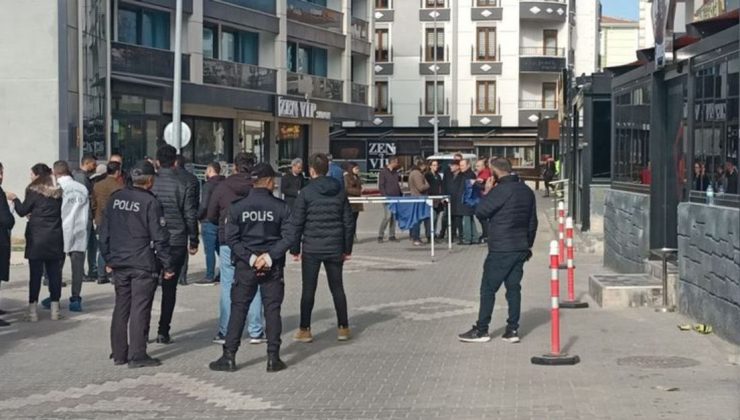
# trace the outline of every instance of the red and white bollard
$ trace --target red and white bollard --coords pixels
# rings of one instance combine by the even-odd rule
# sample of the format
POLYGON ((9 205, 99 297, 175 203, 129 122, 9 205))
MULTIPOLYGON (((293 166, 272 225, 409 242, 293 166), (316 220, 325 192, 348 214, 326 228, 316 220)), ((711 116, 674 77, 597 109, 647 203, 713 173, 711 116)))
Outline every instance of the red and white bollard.
POLYGON ((567 278, 568 300, 559 303, 561 308, 575 309, 580 308, 588 308, 589 306, 587 302, 580 302, 575 299, 575 275, 574 252, 574 242, 573 244, 574 231, 573 220, 571 216, 566 219, 566 241, 567 259, 566 263, 567 273, 567 278))
POLYGON ((565 260, 565 247, 564 234, 565 212, 565 206, 563 201, 559 201, 558 204, 558 251, 559 260, 562 264, 565 260))
POLYGON ((574 365, 580 362, 580 358, 577 355, 571 356, 561 352, 560 345, 560 329, 559 306, 559 268, 558 245, 558 241, 552 241, 550 245, 551 301, 551 352, 542 356, 536 356, 531 358, 531 363, 539 365, 574 365))

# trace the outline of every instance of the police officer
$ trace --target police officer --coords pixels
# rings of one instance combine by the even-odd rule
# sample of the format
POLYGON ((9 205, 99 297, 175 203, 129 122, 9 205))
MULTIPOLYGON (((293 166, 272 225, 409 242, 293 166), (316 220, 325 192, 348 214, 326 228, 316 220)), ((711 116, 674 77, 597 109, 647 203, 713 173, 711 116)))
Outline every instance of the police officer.
POLYGON ((290 213, 288 205, 283 201, 273 196, 275 171, 268 163, 262 163, 255 166, 251 174, 255 182, 249 195, 233 203, 230 208, 225 227, 225 239, 230 248, 236 271, 234 284, 231 290, 231 310, 222 357, 208 365, 212 371, 236 371, 235 354, 239 347, 248 309, 259 287, 261 291, 266 321, 267 350, 268 354, 267 372, 275 372, 285 369, 286 365, 279 357, 282 327, 281 314, 281 306, 284 296, 284 286, 283 271, 285 263, 285 254, 294 241, 294 230, 288 219, 290 213))
POLYGON ((169 237, 161 204, 150 191, 154 183, 155 171, 153 165, 146 161, 140 161, 131 171, 132 185, 113 193, 107 204, 100 232, 100 250, 106 263, 106 271, 112 276, 115 287, 115 304, 111 327, 112 357, 115 365, 127 364, 131 368, 158 366, 162 362, 149 356, 146 351, 152 305, 160 270, 164 270, 164 281, 175 281, 170 252, 169 237))

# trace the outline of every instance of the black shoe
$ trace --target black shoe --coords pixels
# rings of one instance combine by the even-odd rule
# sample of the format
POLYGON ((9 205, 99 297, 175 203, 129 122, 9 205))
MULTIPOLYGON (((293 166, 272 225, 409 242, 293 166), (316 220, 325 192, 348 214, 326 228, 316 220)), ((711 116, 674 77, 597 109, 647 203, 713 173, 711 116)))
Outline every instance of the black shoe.
POLYGON ((193 284, 197 286, 213 286, 217 284, 214 280, 210 279, 202 279, 200 280, 199 280, 194 283, 193 284))
POLYGON ((383 243, 384 239, 383 241, 383 237, 378 237, 377 240, 378 243, 383 243))
POLYGON ((6 327, 11 325, 10 323, 4 320, 0 319, 0 327, 6 327))
POLYGON ((186 279, 180 279, 178 282, 179 285, 185 286, 189 285, 189 284, 186 279))
POLYGON ((83 282, 87 283, 96 282, 96 277, 94 276, 83 276, 83 282))
POLYGON ((8 312, 1 309, 0 310, 0 316, 2 315, 6 315, 7 313, 8 312))
POLYGON ((389 242, 399 242, 399 240, 395 237, 389 237, 389 242))
POLYGON ((479 343, 490 342, 491 338, 487 331, 480 331, 475 324, 472 329, 462 334, 458 335, 458 339, 462 342, 471 343, 479 343))
POLYGON ((148 355, 143 358, 136 360, 131 360, 127 363, 129 368, 154 367, 159 366, 162 364, 160 360, 155 358, 152 358, 148 355))
POLYGON ((224 335, 219 332, 212 340, 213 343, 215 344, 224 345, 225 343, 225 339, 224 335))
POLYGON ((163 344, 171 344, 172 342, 171 338, 169 334, 158 334, 156 339, 156 343, 163 344))
POLYGON ((125 365, 129 362, 126 360, 114 360, 114 366, 118 366, 125 365))
POLYGON ((106 277, 99 277, 96 282, 96 283, 100 285, 105 284, 109 284, 110 282, 110 280, 106 277))
POLYGON ((287 365, 281 360, 277 354, 269 354, 268 357, 266 372, 277 372, 286 369, 287 365))
POLYGON ((209 368, 214 371, 233 372, 237 370, 235 359, 235 353, 229 351, 224 349, 221 357, 217 360, 209 364, 209 368))
POLYGON ((518 335, 518 331, 516 330, 507 329, 505 333, 502 335, 502 339, 510 343, 519 343, 520 339, 518 335))

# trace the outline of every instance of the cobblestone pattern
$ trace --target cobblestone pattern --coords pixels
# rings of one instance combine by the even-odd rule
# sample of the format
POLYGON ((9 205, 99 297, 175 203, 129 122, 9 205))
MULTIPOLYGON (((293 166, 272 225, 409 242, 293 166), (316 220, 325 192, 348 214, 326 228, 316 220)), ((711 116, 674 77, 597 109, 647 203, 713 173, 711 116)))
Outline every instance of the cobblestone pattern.
POLYGON ((619 272, 628 273, 643 273, 645 269, 644 265, 649 255, 649 227, 650 199, 649 195, 628 192, 611 189, 606 192, 604 214, 604 265, 619 272))
POLYGON ((678 238, 679 260, 678 305, 680 310, 702 322, 711 324, 718 333, 740 345, 740 274, 740 210, 736 209, 692 203, 681 203, 678 212, 678 238))

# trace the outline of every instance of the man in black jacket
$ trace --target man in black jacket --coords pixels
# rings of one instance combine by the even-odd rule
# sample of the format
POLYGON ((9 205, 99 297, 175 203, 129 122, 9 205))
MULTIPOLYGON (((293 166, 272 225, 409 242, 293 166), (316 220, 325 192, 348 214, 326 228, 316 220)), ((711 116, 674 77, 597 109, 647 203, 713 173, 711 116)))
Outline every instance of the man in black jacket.
MULTIPOLYGON (((462 194, 464 191, 464 184, 460 169, 460 160, 452 160, 448 166, 449 171, 445 173, 443 180, 443 186, 444 194, 449 196, 450 204, 450 212, 452 225, 450 229, 453 241, 457 240, 461 241, 463 236, 462 233, 462 224, 461 207, 463 206, 462 199, 462 194)), ((443 231, 446 224, 443 222, 443 231)))
MULTIPOLYGON (((2 163, 0 163, 0 284, 5 281, 9 281, 9 272, 11 252, 11 231, 15 223, 15 219, 10 210, 7 198, 5 193, 1 186, 3 181, 4 171, 2 163)), ((0 327, 11 325, 0 318, 0 327)), ((0 315, 4 315, 5 311, 0 310, 0 315)))
POLYGON ((273 196, 275 172, 269 164, 262 163, 255 166, 251 174, 255 181, 252 191, 248 196, 233 203, 230 208, 226 228, 226 242, 231 249, 236 268, 236 277, 231 292, 231 312, 222 357, 209 365, 210 369, 218 371, 236 371, 235 354, 239 347, 247 315, 247 310, 260 288, 265 309, 268 360, 267 365, 267 372, 275 372, 285 369, 285 364, 279 359, 280 337, 282 331, 281 308, 284 297, 284 285, 283 272, 286 251, 294 244, 294 229, 289 221, 290 209, 285 202, 273 196))
MULTIPOLYGON (((199 203, 200 199, 200 181, 195 175, 187 170, 185 166, 186 164, 185 158, 181 155, 177 155, 175 165, 177 169, 177 172, 185 182, 186 186, 186 202, 195 206, 195 209, 185 209, 190 212, 194 211, 199 214, 200 207, 199 203)), ((184 264, 177 282, 182 285, 188 285, 187 277, 189 261, 189 256, 186 252, 184 264)), ((196 230, 198 225, 196 224, 196 230)))
POLYGON ((531 189, 516 176, 511 174, 512 169, 509 161, 503 158, 498 158, 492 163, 493 176, 486 182, 486 194, 476 209, 476 214, 479 218, 488 220, 489 252, 484 264, 484 270, 481 282, 480 308, 477 322, 470 331, 459 335, 460 342, 488 342, 491 338, 488 332, 495 301, 495 294, 503 283, 506 288, 506 297, 508 304, 508 315, 506 331, 502 337, 505 341, 514 343, 519 342, 518 330, 521 306, 521 283, 524 263, 530 259, 538 224, 535 197, 531 189), (494 189, 494 179, 497 183, 494 189))
POLYGON ((290 171, 281 178, 281 191, 288 206, 292 208, 300 190, 306 185, 306 180, 303 174, 303 161, 299 158, 295 158, 292 162, 290 171))
POLYGON ((199 241, 197 223, 197 203, 184 179, 175 166, 176 154, 175 148, 165 144, 157 150, 157 164, 159 168, 152 191, 162 205, 167 227, 170 237, 170 251, 172 260, 171 264, 175 273, 175 281, 162 282, 162 300, 157 342, 168 345, 171 341, 169 333, 176 300, 177 280, 185 263, 188 252, 193 255, 197 252, 199 241))
POLYGON ((162 206, 151 192, 155 173, 153 166, 145 160, 137 164, 131 172, 133 185, 114 193, 108 202, 100 233, 100 250, 106 263, 106 271, 113 276, 115 288, 115 306, 112 319, 111 330, 112 357, 115 365, 128 364, 131 368, 161 365, 160 361, 149 356, 146 351, 152 304, 160 271, 163 270, 163 285, 175 281, 169 243, 170 239, 162 206))
MULTIPOLYGON (((400 165, 398 157, 389 157, 388 165, 379 171, 378 185, 381 196, 390 197, 399 197, 403 196, 400 184, 401 178, 398 169, 400 165)), ((389 208, 389 204, 383 205, 384 215, 379 228, 378 239, 379 244, 383 242, 386 226, 389 230, 389 241, 393 242, 397 241, 395 234, 395 219, 389 208)))
POLYGON ((221 166, 219 162, 212 162, 208 164, 205 175, 206 180, 201 191, 200 201, 198 215, 201 225, 201 231, 206 263, 206 273, 205 278, 195 282, 195 285, 206 286, 211 286, 216 284, 217 278, 215 274, 215 258, 219 253, 218 230, 218 225, 213 223, 207 219, 207 214, 208 204, 213 192, 220 182, 226 179, 220 174, 221 170, 221 166))
MULTIPOLYGON (((238 199, 248 196, 252 188, 253 183, 251 172, 256 160, 256 155, 242 152, 236 155, 234 161, 234 169, 235 173, 227 178, 216 187, 209 201, 206 217, 213 223, 218 225, 218 235, 220 246, 219 252, 220 262, 220 284, 219 325, 218 332, 212 341, 217 344, 224 344, 229 322, 231 307, 231 292, 235 274, 231 249, 226 243, 225 228, 231 204, 238 199)), ((250 306, 247 318, 247 331, 250 337, 250 343, 259 344, 263 342, 264 326, 262 311, 261 295, 259 289, 250 306)))
POLYGON ((344 261, 351 257, 354 235, 354 221, 350 205, 346 194, 337 180, 327 176, 329 161, 325 154, 319 153, 311 156, 309 163, 309 170, 312 179, 298 196, 293 211, 293 221, 297 241, 291 252, 297 259, 302 250, 302 286, 300 328, 294 337, 296 341, 308 343, 314 341, 310 329, 311 319, 320 268, 323 262, 338 319, 338 340, 344 341, 350 338, 346 298, 343 286, 342 274, 344 261))

